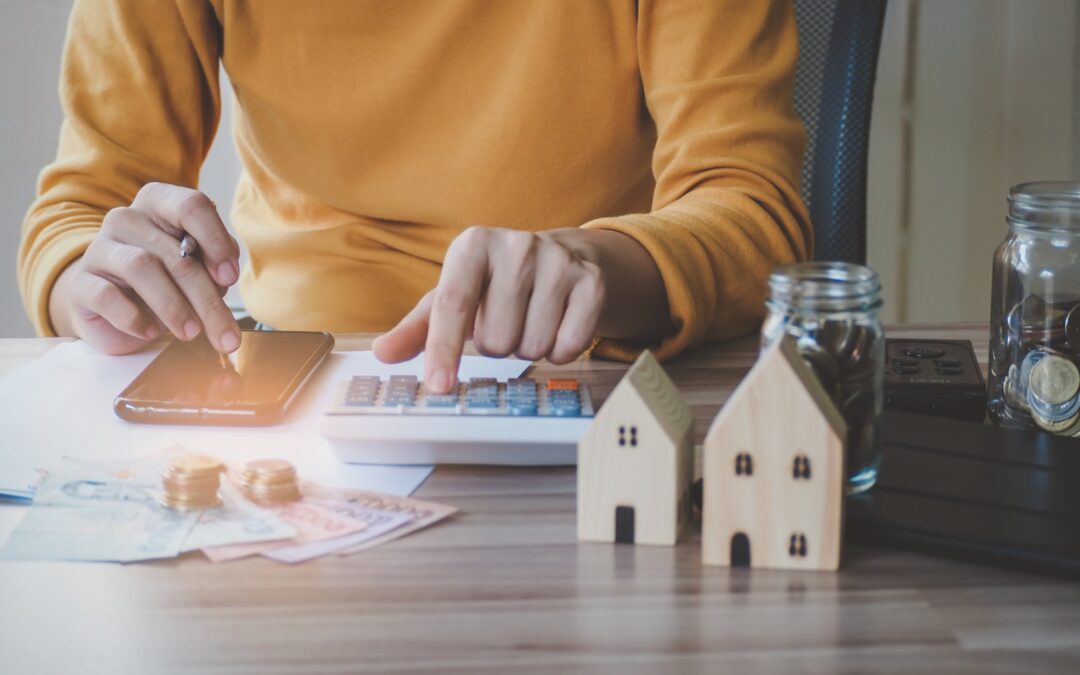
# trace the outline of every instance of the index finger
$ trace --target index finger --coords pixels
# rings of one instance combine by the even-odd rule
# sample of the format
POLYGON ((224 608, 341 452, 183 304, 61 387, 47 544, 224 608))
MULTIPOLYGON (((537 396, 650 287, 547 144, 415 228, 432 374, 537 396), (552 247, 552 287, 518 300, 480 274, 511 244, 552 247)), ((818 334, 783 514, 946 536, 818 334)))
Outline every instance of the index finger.
POLYGON ((425 382, 430 391, 437 394, 449 393, 454 386, 464 344, 475 317, 488 268, 487 248, 481 247, 458 248, 450 247, 433 299, 425 348, 425 382))
POLYGON ((131 206, 143 212, 159 227, 180 236, 184 233, 190 234, 197 242, 204 262, 217 283, 228 287, 237 281, 239 250, 236 243, 229 234, 212 201, 203 193, 186 187, 156 183, 150 183, 141 188, 131 206))

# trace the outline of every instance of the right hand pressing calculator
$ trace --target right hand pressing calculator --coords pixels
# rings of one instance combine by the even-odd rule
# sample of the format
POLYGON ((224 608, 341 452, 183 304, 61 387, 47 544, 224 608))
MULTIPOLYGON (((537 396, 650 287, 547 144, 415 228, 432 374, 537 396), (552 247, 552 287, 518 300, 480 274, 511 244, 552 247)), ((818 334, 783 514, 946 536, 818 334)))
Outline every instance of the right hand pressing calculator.
POLYGON ((574 379, 556 378, 540 381, 530 378, 516 378, 505 381, 479 377, 459 384, 457 391, 446 395, 430 395, 415 376, 392 376, 384 380, 376 376, 358 375, 343 383, 335 405, 322 418, 322 431, 339 459, 350 463, 421 464, 575 465, 577 443, 593 419, 594 411, 588 386, 574 379))

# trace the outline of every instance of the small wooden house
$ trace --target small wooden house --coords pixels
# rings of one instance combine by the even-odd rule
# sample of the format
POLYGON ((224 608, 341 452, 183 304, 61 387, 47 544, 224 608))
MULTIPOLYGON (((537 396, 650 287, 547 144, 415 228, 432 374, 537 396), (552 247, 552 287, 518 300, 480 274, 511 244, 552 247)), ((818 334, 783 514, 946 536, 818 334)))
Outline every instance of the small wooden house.
POLYGON ((690 514, 689 492, 693 471, 693 421, 690 409, 653 355, 645 350, 609 396, 578 445, 578 539, 592 541, 674 545, 690 514))
POLYGON ((702 551, 704 564, 775 568, 836 570, 840 562, 845 425, 842 416, 806 362, 800 357, 794 337, 783 337, 765 351, 714 420, 705 438, 703 464, 704 492, 703 498, 702 551))

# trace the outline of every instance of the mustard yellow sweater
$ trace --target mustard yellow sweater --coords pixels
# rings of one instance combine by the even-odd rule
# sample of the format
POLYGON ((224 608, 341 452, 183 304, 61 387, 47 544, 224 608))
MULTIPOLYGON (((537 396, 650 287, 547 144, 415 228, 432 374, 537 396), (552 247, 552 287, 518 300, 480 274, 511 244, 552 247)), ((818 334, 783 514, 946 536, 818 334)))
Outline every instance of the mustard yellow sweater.
MULTIPOLYGON (((56 160, 41 173, 37 198, 26 217, 17 268, 25 305, 39 332, 50 333, 47 298, 58 274, 84 251, 109 208, 128 204, 143 184, 154 181, 193 186, 220 119, 219 62, 228 74, 238 101, 234 134, 244 168, 230 220, 251 255, 240 282, 243 299, 255 318, 282 329, 381 331, 390 327, 437 281, 444 250, 470 224, 537 230, 573 226, 618 230, 640 241, 660 266, 676 333, 657 348, 663 358, 701 341, 734 337, 752 331, 762 316, 766 274, 779 263, 808 257, 812 233, 797 188, 805 135, 791 104, 798 36, 789 0, 148 0, 79 0, 71 15, 59 86, 65 115, 56 160)), ((626 359, 635 346, 602 341, 598 353, 626 359)))

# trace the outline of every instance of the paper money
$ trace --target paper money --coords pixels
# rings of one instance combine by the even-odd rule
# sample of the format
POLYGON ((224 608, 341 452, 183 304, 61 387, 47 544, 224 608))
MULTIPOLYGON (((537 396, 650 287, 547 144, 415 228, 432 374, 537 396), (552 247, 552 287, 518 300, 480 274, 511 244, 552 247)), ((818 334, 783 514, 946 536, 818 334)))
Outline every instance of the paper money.
POLYGON ((299 545, 333 538, 358 532, 367 528, 366 523, 341 515, 305 499, 267 508, 296 529, 297 534, 292 540, 204 548, 203 552, 212 562, 225 562, 261 553, 286 546, 299 545))
POLYGON ((313 484, 305 483, 304 494, 313 499, 327 499, 351 504, 363 508, 389 513, 402 513, 410 515, 413 519, 408 523, 383 534, 346 549, 339 551, 337 555, 348 555, 378 546, 433 524, 455 513, 457 508, 432 502, 369 491, 329 488, 313 484))
POLYGON ((412 521, 414 517, 410 514, 381 511, 360 507, 354 503, 320 499, 309 500, 329 510, 366 523, 367 528, 359 532, 326 540, 297 545, 293 545, 262 552, 262 556, 281 562, 293 564, 306 561, 358 545, 367 541, 383 535, 412 521))
POLYGON ((222 506, 202 511, 196 524, 183 543, 182 552, 229 545, 271 541, 290 540, 297 535, 297 530, 277 515, 266 509, 260 508, 245 499, 229 481, 223 481, 220 490, 222 506))
POLYGON ((105 479, 68 464, 51 471, 39 487, 34 502, 0 553, 0 558, 12 559, 103 561, 125 562, 173 557, 179 554, 183 542, 195 524, 198 513, 172 511, 161 506, 153 489, 116 479, 105 479))

